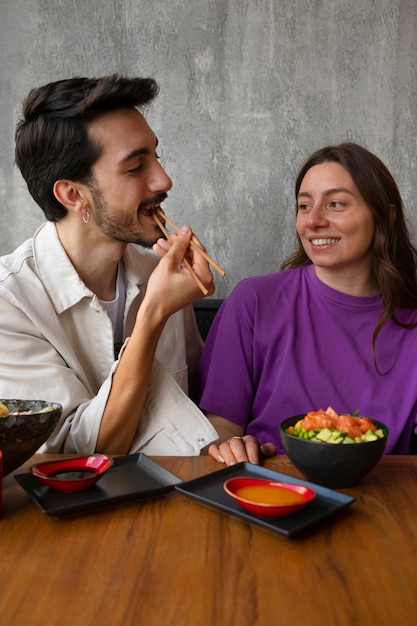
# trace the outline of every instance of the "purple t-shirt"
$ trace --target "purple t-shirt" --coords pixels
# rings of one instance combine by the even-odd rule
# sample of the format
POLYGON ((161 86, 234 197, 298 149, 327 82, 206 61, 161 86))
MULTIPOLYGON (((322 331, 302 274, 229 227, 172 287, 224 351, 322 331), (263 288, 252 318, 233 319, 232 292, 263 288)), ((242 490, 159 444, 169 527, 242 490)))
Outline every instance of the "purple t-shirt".
MULTIPOLYGON (((358 408, 359 414, 382 421, 390 428, 390 434, 385 453, 409 454, 410 440, 417 413, 417 329, 405 329, 389 320, 378 335, 375 348, 376 370, 372 348, 372 336, 382 310, 381 296, 359 297, 339 292, 327 286, 318 279, 313 265, 304 267, 246 279, 239 283, 218 312, 208 335, 200 364, 201 408, 239 424, 262 443, 274 441, 280 453, 284 453, 279 436, 279 423, 288 417, 331 406, 338 412, 352 412, 358 408)), ((402 309, 396 313, 401 322, 417 322, 417 311, 402 309)))

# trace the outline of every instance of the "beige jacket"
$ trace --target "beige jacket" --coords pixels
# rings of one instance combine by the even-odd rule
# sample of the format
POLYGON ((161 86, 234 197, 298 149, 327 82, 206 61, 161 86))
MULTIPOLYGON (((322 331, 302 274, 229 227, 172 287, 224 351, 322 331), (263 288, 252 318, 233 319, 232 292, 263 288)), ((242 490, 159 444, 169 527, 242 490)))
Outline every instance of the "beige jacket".
MULTIPOLYGON (((91 453, 95 450, 101 419, 118 361, 114 361, 112 323, 97 298, 80 279, 61 245, 54 223, 45 223, 34 235, 11 254, 0 257, 0 398, 42 399, 63 404, 63 414, 57 429, 41 449, 46 452, 91 453)), ((159 455, 198 455, 203 447, 217 438, 217 434, 203 414, 187 396, 189 368, 195 369, 201 352, 202 344, 191 306, 169 318, 159 341, 146 400, 136 435, 130 451, 159 455)), ((148 278, 159 259, 152 251, 143 251, 134 246, 128 246, 123 259, 127 283, 124 328, 124 336, 127 341, 132 329, 148 278)))

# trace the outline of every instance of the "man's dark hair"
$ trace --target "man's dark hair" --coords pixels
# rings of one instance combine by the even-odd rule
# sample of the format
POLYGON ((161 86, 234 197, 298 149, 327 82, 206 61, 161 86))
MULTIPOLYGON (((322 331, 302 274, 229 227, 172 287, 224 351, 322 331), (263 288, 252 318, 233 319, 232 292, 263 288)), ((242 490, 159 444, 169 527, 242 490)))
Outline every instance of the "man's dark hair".
POLYGON ((116 75, 97 78, 83 78, 79 77, 53 82, 30 91, 23 104, 23 116, 17 125, 15 136, 15 160, 27 184, 30 193, 49 221, 57 221, 65 215, 67 210, 55 197, 53 191, 54 183, 60 179, 68 179, 86 184, 92 181, 91 168, 102 152, 103 147, 92 141, 88 135, 88 125, 97 117, 104 113, 125 108, 143 108, 155 98, 159 90, 156 81, 151 78, 128 78, 116 75))

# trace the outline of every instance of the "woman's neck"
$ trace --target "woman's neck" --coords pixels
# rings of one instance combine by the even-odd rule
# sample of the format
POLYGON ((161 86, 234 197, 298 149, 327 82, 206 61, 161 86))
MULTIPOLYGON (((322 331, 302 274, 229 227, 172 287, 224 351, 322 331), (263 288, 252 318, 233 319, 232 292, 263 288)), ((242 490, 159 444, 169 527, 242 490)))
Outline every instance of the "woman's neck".
POLYGON ((369 270, 365 271, 361 270, 354 272, 335 271, 333 267, 329 272, 327 268, 315 266, 315 272, 320 281, 337 291, 355 296, 363 297, 376 295, 379 291, 371 278, 369 270))

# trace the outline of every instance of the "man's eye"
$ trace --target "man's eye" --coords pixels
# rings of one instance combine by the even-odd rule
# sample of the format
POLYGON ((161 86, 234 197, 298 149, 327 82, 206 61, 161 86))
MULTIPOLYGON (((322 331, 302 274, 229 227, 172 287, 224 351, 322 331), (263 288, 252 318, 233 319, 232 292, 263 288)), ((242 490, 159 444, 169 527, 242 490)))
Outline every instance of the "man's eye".
POLYGON ((134 174, 137 173, 143 169, 143 164, 140 164, 140 165, 134 168, 128 170, 129 175, 130 174, 134 174))

